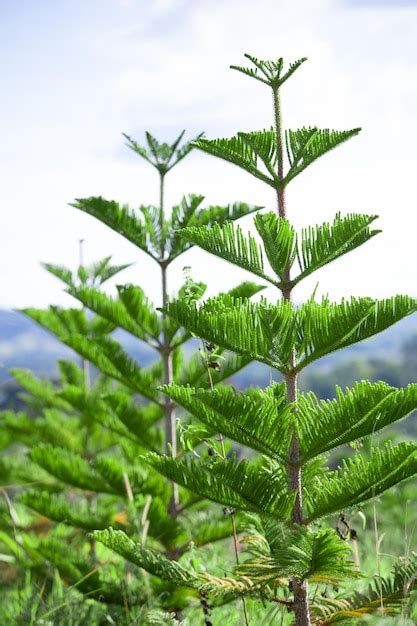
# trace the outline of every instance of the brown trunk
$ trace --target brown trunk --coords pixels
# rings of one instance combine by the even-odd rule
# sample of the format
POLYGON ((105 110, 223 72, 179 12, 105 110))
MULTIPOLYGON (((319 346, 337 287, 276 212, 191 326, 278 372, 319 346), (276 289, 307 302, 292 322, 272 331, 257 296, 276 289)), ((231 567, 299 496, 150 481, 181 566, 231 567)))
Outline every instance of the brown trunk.
POLYGON ((309 614, 308 591, 307 582, 297 581, 299 580, 293 580, 291 584, 294 600, 294 605, 295 622, 296 626, 311 626, 310 614, 309 614))
MULTIPOLYGON (((303 520, 302 501, 302 482, 301 469, 299 463, 299 440, 294 432, 292 439, 289 452, 288 477, 289 489, 296 493, 292 519, 295 524, 302 524, 303 520)), ((293 594, 293 604, 296 626, 311 626, 309 610, 308 593, 308 587, 307 583, 296 579, 291 579, 291 587, 293 594)), ((295 403, 297 399, 297 374, 293 373, 285 376, 287 391, 287 403, 295 403)), ((295 360, 293 355, 292 363, 294 366, 295 360)))

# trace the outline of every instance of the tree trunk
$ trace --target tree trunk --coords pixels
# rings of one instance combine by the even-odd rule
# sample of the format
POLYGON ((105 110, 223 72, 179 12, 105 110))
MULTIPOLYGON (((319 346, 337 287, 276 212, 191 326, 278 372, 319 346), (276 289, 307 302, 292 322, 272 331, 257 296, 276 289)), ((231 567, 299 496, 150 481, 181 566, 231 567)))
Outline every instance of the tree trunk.
MULTIPOLYGON (((174 457, 177 455, 176 420, 175 409, 175 405, 169 397, 167 396, 164 404, 165 422, 165 453, 174 457)), ((168 338, 164 331, 163 343, 161 354, 163 360, 164 372, 164 383, 168 384, 172 383, 174 378, 173 373, 173 367, 172 352, 168 338)), ((176 514, 179 504, 178 484, 172 482, 172 494, 169 506, 169 511, 172 515, 176 514)), ((168 301, 167 284, 167 269, 165 265, 161 263, 162 277, 162 298, 163 308, 167 305, 168 301)))

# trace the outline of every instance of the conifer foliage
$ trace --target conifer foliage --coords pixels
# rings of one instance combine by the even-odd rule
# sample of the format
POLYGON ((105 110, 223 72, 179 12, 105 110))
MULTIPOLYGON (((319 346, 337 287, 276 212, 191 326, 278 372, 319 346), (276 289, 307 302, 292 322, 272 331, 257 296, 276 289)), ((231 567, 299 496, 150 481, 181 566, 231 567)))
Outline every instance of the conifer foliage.
POLYGON ((371 239, 378 231, 371 228, 376 216, 359 214, 337 215, 332 223, 306 227, 298 235, 289 222, 285 193, 288 183, 319 158, 359 133, 359 128, 345 131, 311 128, 284 131, 280 106, 281 86, 305 59, 298 60, 285 73, 283 60, 265 62, 247 55, 253 66, 233 68, 268 85, 273 92, 274 126, 270 130, 242 133, 228 139, 198 139, 194 144, 202 151, 226 160, 274 188, 277 199, 277 211, 256 215, 254 222, 261 243, 232 224, 186 227, 178 233, 182 239, 248 271, 275 286, 282 296, 272 303, 263 298, 256 303, 223 296, 203 302, 169 302, 164 309, 168 316, 203 340, 267 364, 283 374, 285 382, 263 391, 236 392, 228 386, 204 391, 175 384, 163 387, 166 395, 185 405, 207 426, 262 455, 249 460, 219 459, 208 464, 199 460, 188 461, 148 454, 147 462, 158 471, 197 494, 256 516, 259 536, 254 556, 236 569, 235 589, 241 575, 266 596, 277 587, 292 589, 285 599, 297 626, 307 626, 318 619, 308 587, 309 581, 338 582, 357 575, 346 546, 334 529, 324 529, 322 519, 350 510, 417 473, 417 445, 411 442, 375 448, 369 456, 359 450, 334 471, 326 466, 326 455, 340 445, 361 440, 401 418, 417 407, 417 384, 400 391, 381 383, 360 382, 351 389, 338 390, 335 401, 321 402, 312 394, 300 395, 297 382, 300 371, 316 359, 377 334, 417 310, 417 301, 401 294, 384 300, 354 297, 334 304, 327 298, 316 301, 314 295, 304 304, 296 307, 292 299, 293 288, 307 276, 371 239))
POLYGON ((134 208, 100 197, 77 199, 72 205, 111 228, 153 259, 160 271, 162 309, 156 309, 138 284, 119 285, 113 298, 99 285, 126 266, 110 266, 110 258, 78 271, 78 278, 65 268, 47 264, 46 269, 63 281, 83 308, 26 309, 25 313, 56 336, 101 373, 89 384, 83 369, 68 361, 60 363, 60 384, 42 382, 26 371, 15 371, 15 376, 25 389, 36 416, 2 414, 4 450, 18 438, 28 449, 28 460, 16 466, 7 455, 0 469, 6 478, 25 487, 19 503, 62 525, 49 527, 50 534, 40 539, 14 517, 0 535, 10 557, 15 553, 32 567, 43 567, 45 559, 54 564, 65 578, 77 582, 81 591, 104 602, 169 610, 180 620, 183 608, 200 603, 202 620, 209 626, 216 607, 236 600, 242 608, 240 624, 250 625, 247 600, 276 608, 297 626, 351 623, 369 612, 394 613, 417 583, 415 556, 396 567, 390 579, 378 578, 365 594, 339 593, 346 581, 360 577, 345 533, 333 522, 417 473, 417 445, 413 442, 374 446, 372 436, 417 409, 417 383, 400 390, 381 382, 360 381, 348 389, 337 388, 335 399, 324 401, 297 388, 300 371, 324 356, 367 339, 417 311, 417 300, 402 294, 379 300, 370 297, 346 298, 339 302, 313 296, 297 307, 292 292, 302 280, 372 239, 380 231, 373 228, 377 216, 349 213, 319 225, 309 225, 297 232, 290 221, 285 187, 315 161, 358 134, 360 129, 334 130, 311 127, 284 130, 281 111, 281 86, 305 63, 304 57, 285 68, 283 59, 263 61, 246 54, 252 66, 232 68, 270 87, 273 98, 273 126, 265 130, 239 133, 233 138, 209 139, 202 136, 181 145, 183 133, 171 144, 161 143, 147 132, 145 148, 126 134, 127 146, 156 169, 159 177, 159 204, 134 208), (246 203, 203 207, 203 196, 189 194, 167 214, 164 201, 166 176, 194 147, 237 166, 273 189, 278 209, 264 213, 246 203), (261 285, 248 281, 226 293, 204 300, 205 286, 188 277, 174 300, 168 285, 168 267, 193 245, 252 274, 261 285), (223 575, 197 567, 189 551, 225 538, 233 538, 236 566, 223 575), (250 388, 241 392, 226 383, 232 374, 254 360, 270 366, 283 378, 264 389, 250 388), (154 350, 158 358, 145 368, 126 352, 113 333, 119 328, 154 350), (329 465, 329 456, 338 447, 349 444, 350 451, 335 469, 329 465), (191 339, 199 339, 200 351, 185 363, 183 347, 191 339), (256 233, 246 233, 234 222, 253 213, 256 233), (254 296, 268 285, 274 289, 273 300, 254 296), (62 537, 78 550, 70 559, 62 547, 62 537), (238 535, 242 535, 243 553, 237 554, 238 535), (61 528, 77 529, 75 537, 61 528), (322 584, 327 594, 315 593, 322 584), (364 438, 372 444, 361 448, 364 438))
MULTIPOLYGON (((4 531, 0 539, 7 552, 18 553, 18 562, 35 569, 46 560, 89 597, 105 602, 173 609, 177 613, 191 601, 198 602, 197 586, 194 575, 180 576, 181 568, 174 560, 187 551, 191 540, 199 547, 237 534, 242 520, 234 518, 235 525, 220 512, 208 511, 205 503, 162 477, 140 458, 147 452, 166 453, 172 457, 189 453, 190 447, 206 447, 205 441, 213 434, 206 429, 187 427, 192 415, 183 415, 184 441, 177 442, 177 407, 158 387, 183 382, 205 388, 208 384, 207 365, 199 352, 186 363, 181 347, 192 335, 179 324, 159 313, 138 284, 118 284, 116 297, 110 297, 101 286, 129 265, 112 265, 110 256, 89 266, 81 265, 75 273, 63 266, 44 265, 83 306, 69 309, 53 306, 46 310, 29 308, 23 312, 81 356, 82 367, 69 360, 59 362, 59 380, 52 383, 21 369, 12 373, 23 388, 30 413, 4 412, 0 417, 3 430, 1 476, 2 484, 20 486, 21 492, 14 505, 19 512, 13 520, 4 510, 4 531), (127 588, 123 558, 113 568, 104 567, 101 545, 85 535, 111 527, 126 533, 123 545, 130 547, 139 541, 143 552, 132 562, 151 572, 153 579, 137 576, 127 588), (147 367, 139 363, 114 336, 114 330, 123 330, 154 351, 155 357, 147 367), (13 455, 18 441, 27 451, 27 458, 13 455), (40 525, 48 531, 41 540, 36 531, 40 525), (60 543, 63 539, 73 547, 68 554, 60 543), (199 523, 198 533, 192 533, 197 518, 199 523), (36 513, 26 523, 29 509, 36 513), (148 547, 160 550, 159 558, 148 547)), ((203 195, 187 195, 167 214, 164 204, 166 174, 192 150, 191 142, 181 144, 184 132, 170 145, 159 142, 148 132, 146 149, 126 135, 128 146, 157 169, 160 185, 159 205, 133 208, 97 197, 78 199, 73 205, 117 232, 153 259, 160 270, 161 298, 164 307, 169 303, 168 267, 193 245, 176 235, 179 228, 232 222, 261 208, 241 202, 225 205, 203 206, 203 195)), ((211 371, 210 379, 215 385, 248 364, 251 358, 222 354, 222 367, 211 371)), ((177 298, 191 302, 202 297, 206 287, 187 276, 177 298)), ((246 300, 264 287, 247 281, 230 290, 228 297, 246 300)))

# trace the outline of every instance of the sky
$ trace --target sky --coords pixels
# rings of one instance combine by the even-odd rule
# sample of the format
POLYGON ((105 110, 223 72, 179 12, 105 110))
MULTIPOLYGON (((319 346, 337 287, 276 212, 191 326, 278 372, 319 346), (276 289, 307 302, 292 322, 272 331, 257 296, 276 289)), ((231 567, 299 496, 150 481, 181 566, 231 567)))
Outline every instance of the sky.
MULTIPOLYGON (((142 143, 146 129, 161 140, 171 141, 185 128, 189 139, 203 130, 210 139, 268 127, 273 123, 270 94, 265 86, 229 69, 229 64, 242 64, 244 52, 265 59, 283 58, 288 62, 307 55, 307 61, 282 88, 283 119, 286 129, 312 125, 343 130, 361 126, 361 134, 317 162, 288 186, 288 218, 299 228, 333 219, 336 211, 378 214, 382 233, 360 249, 326 267, 297 288, 296 299, 308 298, 318 281, 318 292, 336 300, 348 295, 385 297, 399 292, 417 296, 417 202, 415 193, 417 126, 417 0, 224 0, 38 0, 0 1, 0 169, 1 189, 0 230, 0 308, 74 304, 57 280, 40 266, 41 261, 77 267, 79 240, 83 238, 86 263, 111 254, 115 263, 134 262, 118 281, 139 283, 159 305, 158 268, 140 251, 98 222, 68 205, 75 198, 99 195, 135 206, 158 202, 158 182, 155 170, 124 146, 123 131, 142 143)), ((241 170, 196 150, 167 177, 166 205, 176 204, 184 193, 203 193, 206 205, 243 201, 274 209, 274 192, 241 170)), ((171 294, 182 283, 184 265, 191 266, 193 278, 208 282, 210 295, 250 276, 195 248, 172 265, 168 282, 171 294)), ((250 218, 244 220, 244 229, 251 227, 250 218)))

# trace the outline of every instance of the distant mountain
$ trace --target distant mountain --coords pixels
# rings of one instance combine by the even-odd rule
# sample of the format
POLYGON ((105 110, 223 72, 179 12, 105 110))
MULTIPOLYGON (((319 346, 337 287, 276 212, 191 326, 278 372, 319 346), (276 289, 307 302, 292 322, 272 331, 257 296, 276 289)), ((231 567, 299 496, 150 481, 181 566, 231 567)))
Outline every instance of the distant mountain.
MULTIPOLYGON (((10 368, 17 367, 30 369, 39 375, 53 376, 56 372, 56 362, 58 358, 69 358, 80 359, 71 350, 62 344, 49 333, 19 312, 0 309, 0 382, 8 380, 10 368)), ((400 355, 401 346, 413 335, 417 335, 417 315, 413 315, 379 335, 354 346, 328 356, 313 366, 324 372, 336 365, 353 359, 382 358, 396 359, 400 355)), ((122 344, 128 352, 142 364, 147 365, 154 357, 155 353, 141 342, 123 331, 116 331, 115 336, 122 344)), ((262 380, 266 376, 267 368, 259 368, 254 377, 260 385, 262 380)))

